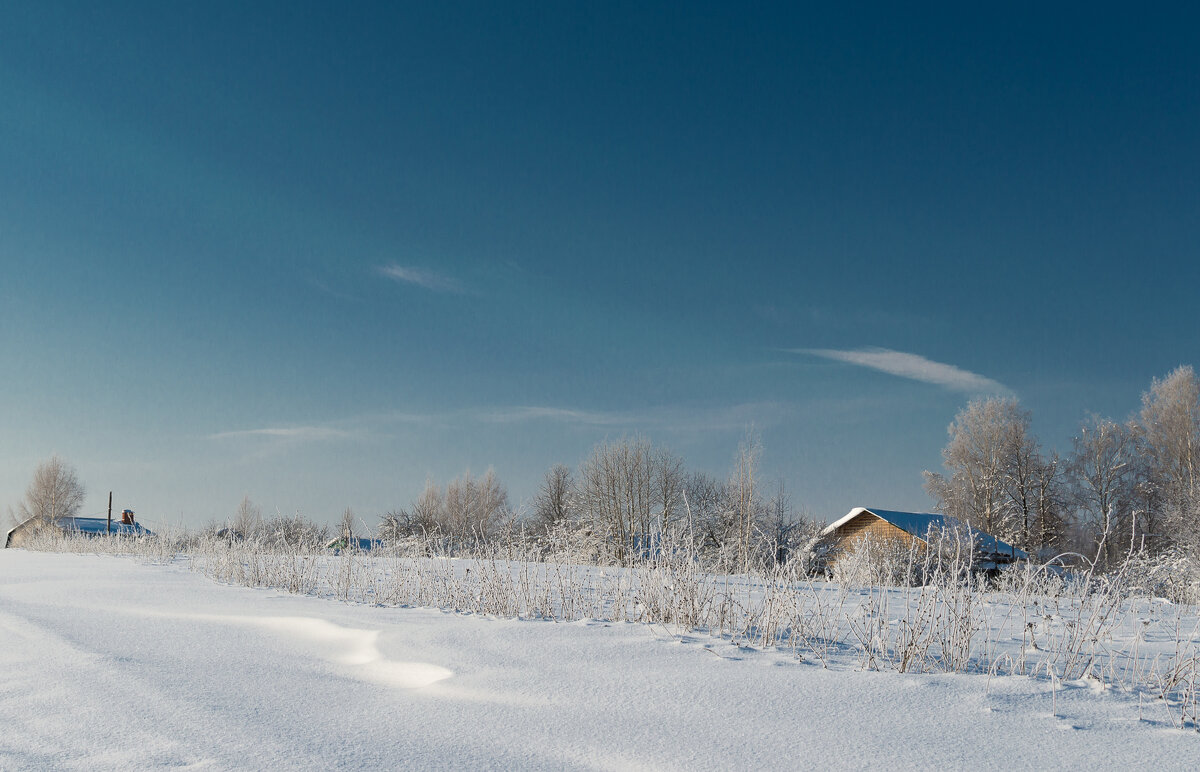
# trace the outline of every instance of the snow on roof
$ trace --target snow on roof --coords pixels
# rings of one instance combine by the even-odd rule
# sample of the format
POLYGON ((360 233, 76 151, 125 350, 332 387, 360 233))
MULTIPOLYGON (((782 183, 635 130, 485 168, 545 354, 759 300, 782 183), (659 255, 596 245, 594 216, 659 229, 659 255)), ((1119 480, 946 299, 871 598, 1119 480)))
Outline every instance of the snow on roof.
POLYGON ((822 532, 822 536, 828 535, 861 514, 868 513, 880 518, 918 538, 925 539, 931 529, 941 531, 964 530, 974 534, 976 546, 982 553, 989 554, 1009 555, 1024 559, 1028 557, 1025 552, 989 534, 973 528, 952 517, 943 514, 902 512, 875 508, 856 507, 845 516, 826 527, 822 532))
POLYGON ((115 520, 111 522, 111 532, 109 528, 109 522, 107 518, 74 517, 70 518, 61 518, 56 522, 62 528, 79 532, 83 534, 92 535, 111 533, 116 535, 147 536, 153 535, 151 531, 136 523, 128 524, 115 520))

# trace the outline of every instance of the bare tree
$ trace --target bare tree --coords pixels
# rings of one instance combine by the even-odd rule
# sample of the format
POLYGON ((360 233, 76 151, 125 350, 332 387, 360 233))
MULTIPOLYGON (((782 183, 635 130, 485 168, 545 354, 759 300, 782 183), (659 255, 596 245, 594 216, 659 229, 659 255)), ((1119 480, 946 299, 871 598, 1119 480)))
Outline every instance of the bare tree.
POLYGON ((686 481, 686 474, 683 460, 662 446, 652 450, 651 461, 655 474, 654 484, 660 531, 665 532, 670 526, 683 519, 683 497, 686 481))
POLYGON ((652 471, 649 464, 650 443, 641 439, 626 439, 615 443, 604 443, 596 447, 581 469, 583 499, 587 515, 597 532, 605 535, 616 546, 618 557, 624 559, 634 548, 640 534, 648 533, 652 507, 652 471))
POLYGON ((821 529, 793 510, 791 497, 783 481, 776 481, 775 492, 766 504, 766 516, 763 524, 764 538, 761 543, 763 550, 762 557, 767 564, 782 564, 803 553, 808 544, 815 539, 821 529))
POLYGON ((619 558, 625 559, 652 544, 655 530, 664 527, 682 514, 684 477, 682 462, 664 449, 656 448, 647 440, 638 438, 599 444, 581 467, 580 494, 583 516, 589 520, 594 530, 612 542, 619 558))
POLYGON ((684 494, 686 498, 687 514, 690 519, 689 528, 699 545, 705 549, 716 549, 721 545, 725 532, 725 517, 727 496, 725 483, 718 479, 702 472, 694 472, 686 476, 684 484, 684 494))
POLYGON ((393 510, 382 515, 377 531, 379 537, 385 544, 394 544, 398 541, 412 534, 408 521, 409 514, 404 510, 393 510))
POLYGON ((329 539, 329 528, 324 525, 318 525, 297 512, 294 516, 278 515, 264 524, 262 532, 267 543, 280 547, 295 549, 321 549, 329 539))
POLYGON ((1069 469, 1075 501, 1086 524, 1090 526, 1098 561, 1111 563, 1132 548, 1136 535, 1130 509, 1137 458, 1136 446, 1131 428, 1094 415, 1073 440, 1073 449, 1069 469))
POLYGON ((410 525, 412 534, 431 534, 443 530, 444 510, 444 497, 436 484, 431 480, 427 480, 422 493, 414 503, 406 518, 410 525))
POLYGON ((497 477, 493 469, 489 468, 483 477, 476 481, 469 472, 448 484, 443 501, 442 521, 447 532, 461 545, 485 541, 490 538, 508 513, 508 495, 506 489, 497 477))
POLYGON ((1036 554, 1046 549, 1060 549, 1064 544, 1068 530, 1068 495, 1063 462, 1055 452, 1047 458, 1043 458, 1036 467, 1033 482, 1034 526, 1026 549, 1036 554))
POLYGON ((533 501, 533 517, 538 526, 544 529, 552 528, 557 524, 571 519, 576 508, 574 480, 570 469, 562 464, 557 464, 549 469, 533 501))
POLYGON ((85 494, 84 487, 79 481, 73 467, 55 455, 37 467, 33 479, 26 491, 25 499, 18 507, 19 516, 23 521, 33 518, 46 523, 52 523, 61 518, 75 516, 81 508, 85 494))
POLYGON ((346 508, 342 514, 339 524, 339 537, 346 540, 347 548, 353 544, 355 536, 355 517, 352 509, 346 508))
POLYGON ((1197 510, 1195 505, 1200 499, 1200 381, 1190 366, 1181 366, 1161 379, 1154 379, 1149 391, 1143 395, 1142 407, 1137 420, 1137 428, 1147 462, 1146 474, 1143 480, 1147 527, 1153 533, 1162 529, 1168 530, 1167 538, 1155 540, 1164 543, 1177 540, 1196 541, 1193 537, 1200 534, 1200 523, 1186 514, 1197 510))
POLYGON ((247 494, 243 499, 234 515, 230 528, 241 537, 252 538, 259 534, 263 525, 261 508, 254 504, 247 494))
POLYGON ((734 469, 727 487, 733 528, 731 534, 735 540, 737 560, 743 572, 749 569, 752 539, 761 514, 757 488, 757 478, 758 466, 762 451, 761 443, 755 435, 748 433, 739 446, 734 469))

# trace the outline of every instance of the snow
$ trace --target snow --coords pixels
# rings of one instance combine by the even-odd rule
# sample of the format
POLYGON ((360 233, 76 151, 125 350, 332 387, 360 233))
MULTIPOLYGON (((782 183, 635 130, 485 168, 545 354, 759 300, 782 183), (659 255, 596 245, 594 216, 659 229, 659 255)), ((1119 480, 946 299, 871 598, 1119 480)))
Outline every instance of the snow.
POLYGON ((205 769, 289 768, 542 769, 918 768, 979 766, 1191 769, 1200 751, 1200 735, 1172 729, 1162 707, 1086 682, 1052 684, 1042 678, 859 672, 851 666, 827 669, 784 652, 764 651, 656 625, 504 620, 424 609, 375 607, 212 583, 179 564, 145 565, 130 559, 6 550, 0 553, 0 768, 121 769, 178 766, 205 769))

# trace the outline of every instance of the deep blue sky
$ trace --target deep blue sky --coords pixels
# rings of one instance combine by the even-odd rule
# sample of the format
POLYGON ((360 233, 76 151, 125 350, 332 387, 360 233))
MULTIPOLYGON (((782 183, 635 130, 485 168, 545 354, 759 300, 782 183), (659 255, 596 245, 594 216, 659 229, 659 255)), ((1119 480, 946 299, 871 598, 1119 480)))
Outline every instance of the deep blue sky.
POLYGON ((724 476, 748 424, 762 435, 766 476, 785 481, 797 506, 824 520, 860 505, 928 509, 919 473, 939 466, 946 425, 975 393, 1013 393, 1031 410, 1045 445, 1062 449, 1089 410, 1124 418, 1154 377, 1200 360, 1200 18, 1188 10, 957 4, 942 7, 584 4, 234 4, 157 2, 106 7, 32 3, 0 10, 0 507, 17 504, 37 462, 56 452, 76 465, 98 512, 109 489, 150 522, 224 519, 247 493, 267 509, 331 519, 348 505, 366 518, 409 503, 424 483, 494 466, 519 505, 553 462, 577 465, 598 441, 638 432, 681 453, 691 466, 724 476))

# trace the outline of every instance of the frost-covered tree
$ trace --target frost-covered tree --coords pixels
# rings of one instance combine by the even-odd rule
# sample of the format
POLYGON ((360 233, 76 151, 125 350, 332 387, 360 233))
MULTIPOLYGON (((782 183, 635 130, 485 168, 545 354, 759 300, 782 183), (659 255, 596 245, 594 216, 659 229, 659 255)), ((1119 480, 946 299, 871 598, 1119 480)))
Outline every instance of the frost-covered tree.
POLYGON ((1055 546, 1061 539, 1064 529, 1065 500, 1062 477, 1057 456, 1044 457, 1039 443, 1030 428, 1030 415, 1026 410, 1013 413, 1007 432, 1007 462, 1002 476, 1004 493, 1007 500, 1005 521, 1008 527, 1002 530, 1012 537, 1012 542, 1022 549, 1035 554, 1044 548, 1055 546))
POLYGON ((380 538, 389 543, 394 543, 409 537, 428 537, 448 534, 444 533, 443 496, 439 487, 431 480, 426 480, 425 486, 420 494, 410 507, 391 511, 382 516, 378 531, 380 538))
POLYGON ((1049 527, 1052 521, 1048 508, 1054 499, 1054 487, 1057 477, 1042 454, 1030 428, 1031 416, 1015 399, 994 397, 972 401, 958 413, 948 429, 950 439, 943 451, 944 465, 950 476, 925 471, 925 487, 942 511, 974 527, 1026 548, 1039 546, 1034 536, 1039 526, 1049 527))
POLYGON ((1132 428, 1094 415, 1073 439, 1073 447, 1068 467, 1074 501, 1080 513, 1082 523, 1088 528, 1098 560, 1110 564, 1137 547, 1136 522, 1131 513, 1139 458, 1132 428))
POLYGON ((685 514, 683 497, 687 478, 683 460, 660 447, 655 449, 653 456, 655 475, 655 491, 659 522, 659 528, 664 532, 674 524, 680 521, 685 514))
POLYGON ((640 439, 627 439, 614 443, 604 443, 596 447, 581 468, 581 485, 586 515, 593 524, 597 533, 602 533, 617 546, 618 553, 623 559, 640 538, 649 539, 655 497, 653 491, 654 472, 651 458, 652 446, 648 441, 640 439))
POLYGON ((1199 541, 1200 523, 1189 514, 1197 509, 1196 504, 1200 497, 1200 382, 1191 366, 1181 366, 1161 379, 1154 379, 1149 391, 1143 395, 1142 406, 1136 423, 1147 466, 1144 483, 1147 514, 1150 526, 1165 531, 1164 543, 1177 540, 1199 541))
POLYGON ((761 504, 758 488, 758 468, 762 453, 761 443, 755 435, 748 434, 739 445, 733 472, 727 485, 726 490, 732 529, 726 538, 731 537, 736 549, 737 562, 743 572, 749 568, 754 538, 765 509, 761 504))
POLYGON ((510 518, 507 490, 490 467, 482 478, 475 478, 469 472, 447 484, 444 490, 431 480, 427 480, 424 490, 409 508, 386 513, 382 518, 379 531, 382 539, 395 541, 408 537, 438 538, 447 549, 459 549, 490 542, 510 518))
POLYGON ((547 471, 546 476, 533 500, 533 519, 537 526, 543 529, 549 529, 560 523, 570 520, 576 512, 578 505, 574 479, 570 468, 562 464, 556 464, 547 471))
POLYGON ((442 502, 443 506, 442 518, 445 530, 461 545, 472 543, 486 542, 501 525, 509 513, 507 490, 497 477, 495 471, 489 468, 482 478, 476 479, 468 472, 461 477, 448 483, 442 502))
POLYGON ((765 516, 760 526, 760 537, 757 541, 756 561, 764 565, 780 564, 798 560, 802 571, 806 574, 813 557, 812 549, 816 544, 823 526, 813 522, 794 511, 791 497, 782 481, 776 481, 774 493, 765 505, 765 516))
POLYGON ((614 544, 619 557, 623 559, 634 552, 639 545, 649 545, 656 529, 663 529, 681 518, 683 512, 684 476, 682 463, 666 449, 655 447, 648 440, 637 438, 599 444, 582 466, 580 472, 580 501, 583 515, 597 534, 602 534, 614 544))
POLYGON ((1065 477, 1065 465, 1055 452, 1048 457, 1042 458, 1040 463, 1036 465, 1033 482, 1034 519, 1033 528, 1025 548, 1034 555, 1047 550, 1058 550, 1064 546, 1069 524, 1069 493, 1065 477))
POLYGON ((55 455, 38 466, 31 482, 26 491, 25 500, 18 505, 18 515, 21 520, 35 519, 49 523, 63 517, 73 517, 78 513, 84 500, 85 490, 72 466, 55 455))
POLYGON ((266 543, 282 548, 312 550, 322 548, 329 538, 329 530, 327 526, 317 524, 298 513, 291 516, 278 515, 264 524, 262 532, 266 543))
POLYGON ((230 524, 230 528, 242 537, 253 538, 259 535, 263 525, 261 508, 254 504, 249 497, 245 496, 239 506, 230 524))
POLYGON ((443 503, 444 497, 439 487, 431 480, 427 480, 421 494, 413 504, 406 519, 411 526, 413 535, 439 532, 443 527, 443 503))
POLYGON ((700 546, 707 549, 716 547, 722 542, 725 531, 726 487, 724 482, 715 477, 699 471, 687 474, 684 482, 685 512, 687 519, 687 527, 700 546))

